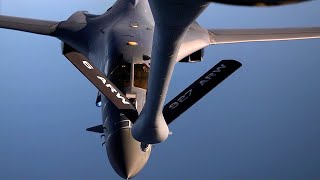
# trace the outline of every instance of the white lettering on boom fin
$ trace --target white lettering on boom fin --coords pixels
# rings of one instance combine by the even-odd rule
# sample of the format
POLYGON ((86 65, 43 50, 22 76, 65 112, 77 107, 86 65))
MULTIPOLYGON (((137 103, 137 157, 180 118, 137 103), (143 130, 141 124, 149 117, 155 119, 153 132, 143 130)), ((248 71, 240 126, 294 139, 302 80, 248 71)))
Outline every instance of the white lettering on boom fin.
POLYGON ((106 87, 110 88, 111 92, 113 93, 117 93, 117 90, 110 84, 106 84, 106 87))
POLYGON ((94 69, 92 65, 87 61, 82 61, 82 62, 87 68, 91 70, 94 69))
POLYGON ((105 78, 98 76, 96 77, 101 80, 104 85, 108 88, 110 88, 111 92, 113 93, 117 93, 116 96, 119 100, 120 98, 122 102, 124 104, 130 104, 130 102, 126 101, 126 100, 123 96, 122 98, 121 94, 110 84, 105 83, 107 82, 105 78))
POLYGON ((221 69, 223 69, 227 67, 228 66, 226 66, 223 64, 222 63, 220 67, 219 67, 215 70, 214 70, 209 74, 202 80, 200 82, 201 86, 203 86, 212 79, 212 77, 216 76, 216 74, 221 72, 221 69))
POLYGON ((98 76, 96 77, 101 80, 103 83, 104 84, 106 84, 106 79, 102 77, 98 76))
POLYGON ((125 104, 130 104, 130 103, 126 101, 124 97, 122 97, 120 93, 117 93, 117 98, 122 99, 122 103, 125 104))

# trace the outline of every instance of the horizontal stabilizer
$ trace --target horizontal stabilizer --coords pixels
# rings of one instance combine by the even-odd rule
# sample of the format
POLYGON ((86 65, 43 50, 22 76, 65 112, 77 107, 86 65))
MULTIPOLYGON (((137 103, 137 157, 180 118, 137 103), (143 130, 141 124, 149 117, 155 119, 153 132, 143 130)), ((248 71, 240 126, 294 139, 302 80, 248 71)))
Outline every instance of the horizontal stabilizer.
POLYGON ((63 53, 72 64, 94 85, 96 86, 98 90, 108 98, 122 113, 133 122, 137 119, 138 115, 138 113, 136 109, 124 94, 97 68, 82 54, 78 52, 71 47, 65 43, 63 53))
POLYGON ((104 131, 103 126, 102 125, 98 125, 98 126, 91 127, 86 129, 88 131, 98 133, 103 133, 104 131))
POLYGON ((222 60, 216 65, 197 80, 177 96, 172 100, 164 106, 163 113, 165 120, 168 125, 198 101, 219 84, 243 65, 239 62, 234 60, 222 60))
POLYGON ((30 19, 26 18, 15 17, 0 15, 0 28, 3 28, 16 30, 33 33, 45 35, 51 35, 56 29, 59 23, 59 22, 43 20, 30 19))

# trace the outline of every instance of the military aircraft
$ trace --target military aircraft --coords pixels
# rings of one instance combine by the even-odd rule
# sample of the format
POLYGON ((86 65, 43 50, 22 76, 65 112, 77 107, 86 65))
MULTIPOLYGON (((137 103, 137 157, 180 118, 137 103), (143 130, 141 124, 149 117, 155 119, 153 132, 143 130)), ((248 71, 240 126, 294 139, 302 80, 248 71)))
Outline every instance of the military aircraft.
POLYGON ((245 42, 287 40, 320 38, 320 27, 300 28, 247 29, 206 29, 200 26, 195 20, 211 3, 222 3, 231 5, 250 6, 274 6, 302 2, 306 0, 164 0, 160 1, 152 0, 119 0, 102 15, 94 15, 84 11, 75 12, 69 19, 60 22, 4 16, 0 16, 0 27, 55 37, 62 41, 62 53, 98 90, 96 105, 102 109, 102 124, 86 129, 89 131, 101 134, 105 139, 106 148, 109 160, 116 173, 123 178, 129 179, 138 174, 147 162, 153 145, 165 141, 170 133, 168 126, 195 103, 234 72, 241 67, 241 63, 235 60, 222 60, 192 84, 165 105, 164 104, 173 69, 177 62, 201 62, 204 54, 204 48, 210 45, 245 42))

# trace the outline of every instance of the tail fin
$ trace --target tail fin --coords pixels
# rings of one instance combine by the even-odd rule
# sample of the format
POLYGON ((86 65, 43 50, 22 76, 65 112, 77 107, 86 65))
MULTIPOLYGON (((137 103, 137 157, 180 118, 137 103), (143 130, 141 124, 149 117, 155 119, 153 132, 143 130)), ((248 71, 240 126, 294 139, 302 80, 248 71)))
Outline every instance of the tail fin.
POLYGON ((51 35, 56 29, 59 23, 59 22, 43 20, 30 19, 26 18, 15 17, 7 16, 0 15, 0 28, 10 29, 27 32, 44 35, 51 35))

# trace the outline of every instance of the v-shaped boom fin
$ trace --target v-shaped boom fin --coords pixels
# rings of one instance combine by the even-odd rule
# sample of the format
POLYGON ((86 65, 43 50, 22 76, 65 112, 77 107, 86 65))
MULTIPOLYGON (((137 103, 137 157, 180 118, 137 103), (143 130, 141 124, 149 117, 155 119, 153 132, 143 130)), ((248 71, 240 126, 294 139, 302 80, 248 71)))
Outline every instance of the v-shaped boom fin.
POLYGON ((98 90, 108 98, 122 113, 133 122, 137 119, 138 115, 138 113, 136 109, 124 94, 97 68, 82 54, 73 49, 72 47, 66 44, 65 43, 63 53, 72 64, 94 85, 96 86, 98 90))
POLYGON ((165 120, 168 125, 203 97, 209 92, 223 81, 243 65, 239 62, 234 60, 222 60, 216 65, 208 71, 202 76, 182 92, 172 100, 164 106, 163 113, 165 120))

